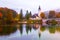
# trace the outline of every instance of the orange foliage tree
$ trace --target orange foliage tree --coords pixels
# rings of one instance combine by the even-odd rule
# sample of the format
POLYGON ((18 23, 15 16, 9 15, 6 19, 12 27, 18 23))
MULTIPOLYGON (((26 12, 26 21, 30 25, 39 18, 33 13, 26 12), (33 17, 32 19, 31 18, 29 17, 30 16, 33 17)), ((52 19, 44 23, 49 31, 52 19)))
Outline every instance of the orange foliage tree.
POLYGON ((41 18, 45 18, 45 16, 44 12, 41 12, 40 16, 41 18))
POLYGON ((47 17, 51 18, 54 18, 55 16, 55 11, 54 10, 50 10, 49 12, 49 16, 47 17))
POLYGON ((11 9, 7 8, 0 7, 0 17, 2 17, 4 19, 8 19, 8 17, 11 21, 13 17, 13 19, 16 17, 17 13, 16 11, 11 9))
POLYGON ((60 13, 59 11, 56 15, 56 18, 60 18, 60 13))

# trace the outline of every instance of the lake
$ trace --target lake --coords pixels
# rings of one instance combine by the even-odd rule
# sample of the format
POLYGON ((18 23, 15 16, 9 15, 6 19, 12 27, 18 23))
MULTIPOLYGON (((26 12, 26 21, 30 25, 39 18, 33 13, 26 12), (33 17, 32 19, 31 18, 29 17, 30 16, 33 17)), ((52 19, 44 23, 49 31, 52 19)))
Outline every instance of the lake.
POLYGON ((34 24, 14 24, 16 25, 11 24, 9 25, 0 25, 0 40, 60 40, 60 26, 58 25, 59 26, 51 25, 53 26, 46 25, 34 24))

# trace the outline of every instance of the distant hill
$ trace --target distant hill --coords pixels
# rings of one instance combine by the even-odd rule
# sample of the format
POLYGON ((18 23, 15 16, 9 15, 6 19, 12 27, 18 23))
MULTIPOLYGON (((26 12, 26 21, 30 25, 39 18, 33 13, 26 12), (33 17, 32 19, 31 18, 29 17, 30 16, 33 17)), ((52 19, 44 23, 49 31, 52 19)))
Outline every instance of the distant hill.
POLYGON ((60 9, 55 9, 56 12, 60 12, 60 9))

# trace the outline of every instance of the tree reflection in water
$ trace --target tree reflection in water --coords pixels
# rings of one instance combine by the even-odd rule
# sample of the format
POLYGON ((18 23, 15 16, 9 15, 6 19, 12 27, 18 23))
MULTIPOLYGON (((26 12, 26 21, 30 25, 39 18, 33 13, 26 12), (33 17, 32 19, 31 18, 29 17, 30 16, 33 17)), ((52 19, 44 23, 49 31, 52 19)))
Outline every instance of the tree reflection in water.
MULTIPOLYGON (((41 36, 41 32, 47 31, 45 30, 47 29, 51 35, 53 32, 53 35, 56 31, 59 32, 60 32, 60 27, 54 26, 49 26, 47 25, 43 26, 45 25, 35 24, 25 24, 25 28, 27 35, 30 31, 30 34, 32 30, 33 31, 32 29, 34 29, 34 31, 38 30, 39 28, 38 35, 39 39, 41 36)), ((24 31, 23 28, 24 28, 23 24, 20 24, 20 25, 19 29, 21 34, 25 33, 22 31, 24 31)))
MULTIPOLYGON (((33 33, 33 30, 36 32, 37 30, 38 34, 39 39, 40 38, 42 33, 40 33, 46 31, 46 28, 50 34, 53 34, 57 32, 60 32, 60 26, 49 26, 45 25, 44 27, 44 25, 36 24, 24 24, 25 26, 24 28, 23 24, 19 24, 18 23, 19 27, 15 25, 11 25, 13 24, 9 25, 3 25, 5 26, 0 25, 0 36, 8 35, 13 33, 18 29, 19 29, 21 36, 24 32, 25 31, 26 31, 26 34, 30 33, 33 33), (23 29, 25 28, 25 30, 23 29), (31 32, 31 31, 32 31, 32 32, 31 32)), ((27 35, 27 36, 28 36, 29 35, 27 35)))
POLYGON ((52 26, 48 28, 50 33, 54 33, 53 34, 56 32, 60 32, 60 26, 52 26))
MULTIPOLYGON (((25 26, 25 28, 27 35, 30 31, 30 34, 32 30, 33 31, 32 29, 34 29, 34 31, 38 30, 39 28, 38 35, 39 39, 41 36, 41 32, 47 31, 45 30, 47 29, 51 35, 53 32, 53 35, 56 31, 59 32, 60 32, 60 27, 58 26, 49 26, 47 25, 43 26, 45 25, 35 24, 24 24, 25 26)), ((24 32, 23 28, 24 28, 23 24, 19 24, 19 28, 21 35, 24 33, 23 30, 24 32)), ((1 28, 0 32, 2 30, 1 28)))
POLYGON ((23 24, 20 24, 20 25, 19 29, 22 36, 23 33, 23 24))
POLYGON ((26 24, 26 32, 28 35, 29 30, 31 32, 32 29, 31 24, 26 24))
POLYGON ((55 33, 56 28, 55 30, 56 27, 52 26, 48 28, 50 33, 55 33))
POLYGON ((46 26, 41 25, 40 30, 40 31, 44 32, 46 30, 46 26))
POLYGON ((41 37, 41 33, 39 29, 38 34, 39 39, 41 37))
POLYGON ((60 32, 60 26, 57 26, 56 29, 57 32, 60 32))
POLYGON ((60 32, 60 26, 56 25, 58 26, 53 25, 55 26, 50 26, 46 25, 46 26, 41 25, 40 30, 42 32, 43 32, 47 29, 48 29, 50 34, 54 33, 53 34, 56 32, 60 32), (48 26, 48 27, 47 28, 47 26, 48 26))
POLYGON ((15 26, 11 25, 0 25, 0 36, 4 35, 8 35, 15 32, 17 29, 15 26))
POLYGON ((56 27, 54 26, 48 26, 48 28, 46 24, 46 26, 41 25, 40 30, 42 32, 44 32, 47 28, 49 31, 49 33, 55 33, 56 27))

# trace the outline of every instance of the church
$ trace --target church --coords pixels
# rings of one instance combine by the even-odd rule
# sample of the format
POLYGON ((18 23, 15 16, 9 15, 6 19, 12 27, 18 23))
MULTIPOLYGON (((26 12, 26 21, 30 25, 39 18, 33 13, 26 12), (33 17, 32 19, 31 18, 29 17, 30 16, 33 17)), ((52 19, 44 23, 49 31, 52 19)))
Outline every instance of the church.
POLYGON ((34 20, 41 20, 42 18, 40 16, 41 12, 42 12, 40 7, 39 5, 38 12, 39 13, 36 13, 29 19, 34 20))

